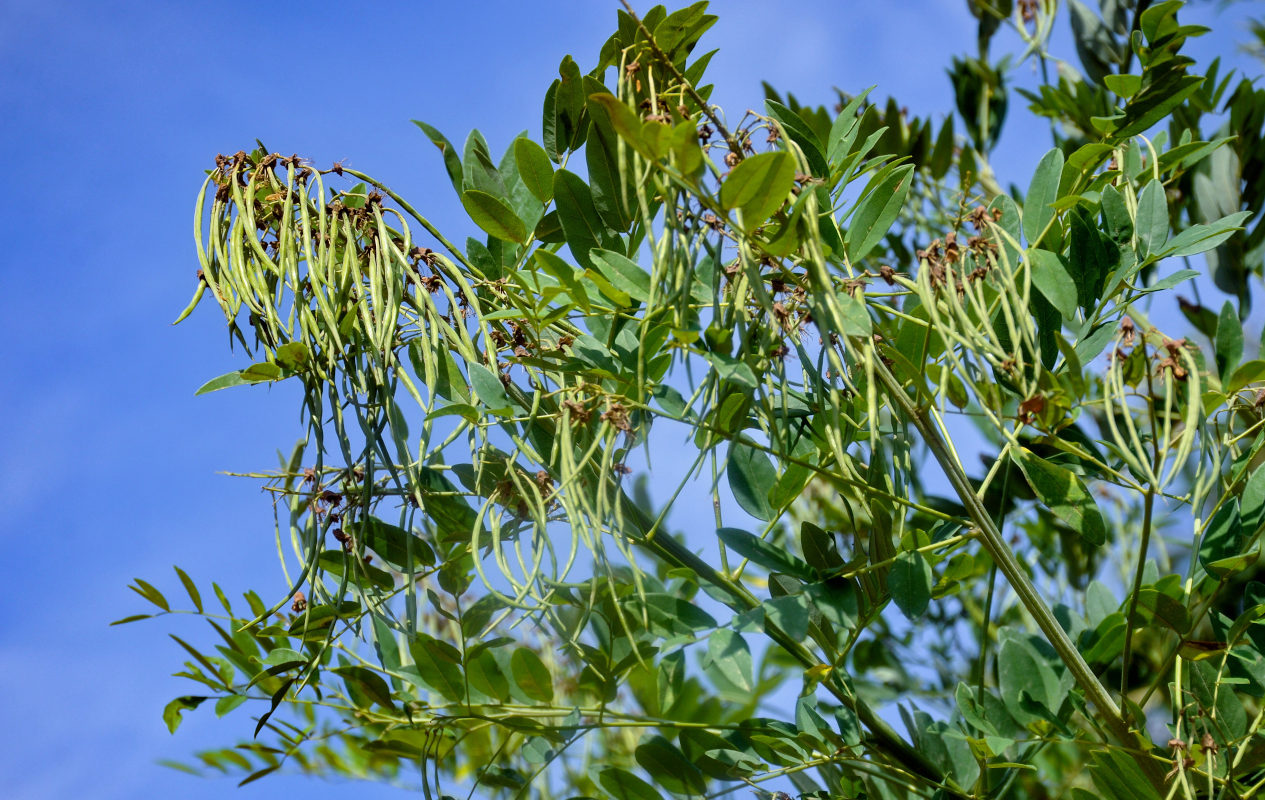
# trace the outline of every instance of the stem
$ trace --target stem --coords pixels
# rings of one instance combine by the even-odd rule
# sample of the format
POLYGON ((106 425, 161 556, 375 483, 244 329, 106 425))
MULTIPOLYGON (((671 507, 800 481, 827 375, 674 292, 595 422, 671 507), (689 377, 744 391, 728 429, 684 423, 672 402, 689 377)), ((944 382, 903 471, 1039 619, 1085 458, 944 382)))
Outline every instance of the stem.
POLYGON ((1126 628, 1122 659, 1122 669, 1120 689, 1121 704, 1124 705, 1127 692, 1132 643, 1138 599, 1142 581, 1151 532, 1154 500, 1154 487, 1148 487, 1144 499, 1144 512, 1141 544, 1126 616, 1126 628))
POLYGON ((1138 0, 1130 27, 1125 39, 1125 58, 1119 74, 1127 74, 1131 67, 1133 53, 1131 43, 1131 35, 1133 31, 1140 30, 1140 17, 1147 9, 1152 4, 1152 0, 1138 0))
MULTIPOLYGON (((759 607, 759 602, 745 587, 730 580, 670 536, 658 536, 643 511, 625 495, 621 495, 625 519, 644 532, 644 537, 634 541, 668 563, 693 570, 699 578, 722 590, 733 599, 735 610, 744 611, 759 607)), ((841 687, 833 680, 823 684, 840 703, 854 712, 871 733, 872 739, 868 744, 885 753, 913 773, 947 790, 955 797, 966 798, 965 794, 945 786, 945 778, 936 766, 904 740, 866 703, 841 687)), ((770 638, 808 669, 820 663, 806 647, 766 620, 766 630, 770 638)))
POLYGON ((1143 734, 1133 732, 1108 692, 1085 661, 1015 557, 976 494, 968 478, 954 460, 947 446, 923 410, 915 405, 881 359, 874 357, 875 373, 884 384, 892 401, 915 425, 959 497, 981 535, 982 542, 1038 627, 1069 670, 1089 701, 1098 709, 1101 718, 1113 736, 1130 754, 1158 791, 1162 791, 1164 784, 1163 772, 1147 752, 1150 748, 1143 734))
POLYGON ((725 141, 730 151, 742 158, 742 149, 738 141, 729 131, 707 102, 685 78, 668 56, 661 50, 652 34, 646 27, 627 0, 619 0, 647 40, 650 47, 665 67, 682 85, 685 91, 699 107, 725 141))
POLYGON ((1128 677, 1136 611, 1152 529, 1154 499, 1157 481, 1162 470, 1162 455, 1160 437, 1155 412, 1155 398, 1149 366, 1146 372, 1147 394, 1147 410, 1151 428, 1152 460, 1151 468, 1152 478, 1147 487, 1144 497, 1144 513, 1142 535, 1136 568, 1126 616, 1126 629, 1122 657, 1122 670, 1120 688, 1121 704, 1127 708, 1125 700, 1128 686, 1128 677))

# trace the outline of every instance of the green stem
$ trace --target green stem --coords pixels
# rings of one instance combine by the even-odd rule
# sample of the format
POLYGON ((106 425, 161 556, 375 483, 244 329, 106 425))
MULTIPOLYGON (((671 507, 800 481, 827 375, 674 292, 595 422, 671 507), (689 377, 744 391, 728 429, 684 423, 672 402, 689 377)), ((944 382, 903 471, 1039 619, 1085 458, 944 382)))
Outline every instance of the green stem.
POLYGON ((1132 642, 1138 601, 1151 534, 1154 499, 1154 487, 1148 487, 1144 499, 1144 512, 1141 543, 1126 615, 1126 628, 1122 659, 1122 669, 1120 689, 1121 701, 1123 706, 1127 694, 1132 642))
POLYGON ((1051 611, 1005 541, 964 473, 924 410, 917 407, 908 396, 900 383, 876 355, 874 369, 892 401, 912 421, 959 497, 980 534, 983 544, 1027 611, 1066 666, 1115 739, 1123 745, 1159 792, 1164 786, 1163 773, 1158 763, 1148 756, 1149 742, 1132 731, 1105 687, 1098 679, 1051 611))

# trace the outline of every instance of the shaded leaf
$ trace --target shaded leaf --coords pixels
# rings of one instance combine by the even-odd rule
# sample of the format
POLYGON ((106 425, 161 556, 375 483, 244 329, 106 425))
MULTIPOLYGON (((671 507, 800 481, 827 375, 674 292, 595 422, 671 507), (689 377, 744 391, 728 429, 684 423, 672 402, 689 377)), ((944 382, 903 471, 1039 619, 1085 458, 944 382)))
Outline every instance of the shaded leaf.
POLYGON ((1032 271, 1031 276, 1033 284, 1049 302, 1065 319, 1075 320, 1078 303, 1077 286, 1068 270, 1068 262, 1060 255, 1046 250, 1034 249, 1028 251, 1032 271))
POLYGON ((1105 524, 1094 498, 1088 491, 1078 476, 1070 471, 1037 456, 1025 448, 1019 447, 1015 452, 1015 460, 1039 500, 1048 507, 1053 514, 1079 534, 1088 543, 1095 546, 1102 545, 1106 539, 1105 524))
POLYGON ((492 409, 506 409, 511 407, 512 403, 499 377, 488 368, 479 363, 467 362, 467 368, 471 384, 480 401, 492 409))
POLYGON ((892 598, 907 618, 913 620, 925 613, 929 605, 934 581, 931 566, 918 551, 908 551, 898 554, 887 575, 887 585, 892 598))
POLYGON ((784 549, 775 546, 743 530, 732 528, 721 528, 717 530, 717 537, 728 547, 740 555, 773 572, 782 572, 807 581, 815 580, 815 576, 808 565, 784 549))
POLYGON ((409 648, 415 667, 423 682, 449 701, 461 701, 465 699, 465 682, 461 666, 461 654, 450 644, 424 633, 415 633, 409 648))
POLYGON ((706 783, 701 773, 678 749, 660 735, 651 737, 636 748, 634 756, 637 762, 660 786, 674 793, 700 795, 706 791, 706 783))
POLYGON ((552 678, 549 671, 540 658, 534 651, 526 647, 517 648, 511 657, 511 668, 515 682, 527 697, 538 702, 549 703, 553 702, 554 692, 552 678))
POLYGON ((750 515, 762 521, 771 521, 775 512, 768 499, 769 491, 777 480, 776 470, 765 453, 735 440, 730 446, 727 473, 729 485, 739 506, 750 515))
POLYGON ((746 692, 754 690, 752 659, 749 647, 741 635, 726 628, 720 628, 708 637, 707 659, 704 664, 709 664, 726 680, 739 690, 746 692))

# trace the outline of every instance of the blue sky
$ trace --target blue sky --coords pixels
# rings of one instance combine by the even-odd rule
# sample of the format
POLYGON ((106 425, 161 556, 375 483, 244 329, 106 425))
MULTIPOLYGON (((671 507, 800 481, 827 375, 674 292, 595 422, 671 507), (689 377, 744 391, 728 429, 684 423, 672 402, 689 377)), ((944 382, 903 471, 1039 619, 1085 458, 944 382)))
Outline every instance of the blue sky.
MULTIPOLYGON (((280 590, 267 500, 253 482, 221 476, 217 471, 265 469, 302 433, 291 388, 224 391, 195 399, 192 392, 207 379, 244 364, 227 349, 222 321, 209 305, 179 327, 169 327, 196 284, 191 212, 199 184, 215 153, 249 149, 256 137, 283 153, 298 152, 324 167, 338 159, 385 180, 460 242, 473 228, 464 222, 435 150, 408 120, 425 119, 459 142, 478 126, 498 153, 522 128, 539 138, 540 102, 562 56, 571 52, 586 71, 614 23, 616 2, 128 3, 3 0, 0 4, 0 147, 12 185, 0 197, 5 242, 0 254, 0 320, 11 344, 0 351, 0 498, 5 591, 0 596, 0 783, 13 798, 257 797, 295 790, 312 799, 347 795, 348 787, 280 776, 235 791, 232 780, 199 780, 154 764, 250 735, 246 715, 216 720, 208 707, 188 715, 174 738, 159 719, 163 703, 191 687, 169 676, 183 660, 168 631, 205 640, 201 629, 177 619, 108 629, 107 621, 148 609, 124 586, 137 575, 180 597, 171 564, 181 564, 201 584, 217 579, 229 592, 280 590)), ((942 119, 952 103, 944 67, 952 54, 973 48, 974 24, 961 0, 904 0, 894 3, 717 1, 721 20, 703 44, 723 48, 710 67, 715 97, 735 118, 761 102, 761 78, 814 102, 833 102, 832 85, 853 93, 877 83, 876 98, 894 95, 914 113, 942 119)), ((1049 142, 1043 125, 1010 126, 995 162, 1003 178, 1022 184, 1049 142)), ((1197 53, 1227 52, 1245 34, 1226 25, 1215 41, 1195 42, 1197 53)), ((358 798, 397 795, 381 787, 356 787, 358 798)), ((1239 3, 1225 14, 1240 20, 1248 9, 1239 3)))

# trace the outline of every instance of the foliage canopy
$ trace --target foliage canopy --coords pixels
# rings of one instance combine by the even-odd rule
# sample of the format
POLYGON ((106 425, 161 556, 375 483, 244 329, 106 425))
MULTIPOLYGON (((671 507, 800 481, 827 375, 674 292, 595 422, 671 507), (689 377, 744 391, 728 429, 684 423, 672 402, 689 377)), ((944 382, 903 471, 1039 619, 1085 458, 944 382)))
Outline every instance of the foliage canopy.
MULTIPOLYGON (((937 125, 862 93, 821 109, 768 89, 764 109, 732 123, 713 105, 697 43, 715 20, 705 6, 618 13, 618 28, 589 64, 565 57, 545 97, 539 138, 517 137, 498 159, 477 130, 459 148, 425 122, 463 209, 486 237, 453 244, 414 207, 370 175, 259 150, 218 157, 197 200, 199 291, 181 320, 209 295, 253 365, 210 381, 200 391, 285 380, 301 383, 307 434, 265 484, 272 491, 288 592, 209 604, 183 571, 178 578, 219 639, 203 647, 178 639, 200 693, 175 699, 163 715, 174 732, 182 713, 213 699, 217 715, 253 708, 256 737, 244 746, 199 754, 204 765, 255 780, 281 767, 419 784, 428 795, 648 798, 769 786, 813 797, 1248 797, 1264 786, 1265 585, 1255 581, 1265 509, 1264 363, 1244 339, 1250 276, 1261 274, 1264 94, 1251 83, 1181 55, 1186 40, 1207 30, 1178 22, 1180 3, 1115 0, 1069 4, 1083 74, 1045 50, 1060 6, 1052 0, 969 0, 979 23, 978 50, 949 69, 959 116, 937 125), (1021 99, 1050 121, 1054 147, 1008 191, 988 160, 1016 97, 1006 84, 1030 60, 1056 74, 1021 99), (1229 299, 1218 311, 1178 297, 1183 321, 1157 316, 1203 267, 1229 299), (675 530, 669 513, 690 503, 709 508, 707 530, 675 530), (665 461, 683 476, 665 497, 653 497, 643 475, 665 461), (1015 32, 1025 49, 998 59, 989 49, 998 30, 1015 32)), ((131 587, 166 614, 171 604, 150 582, 131 587)))

